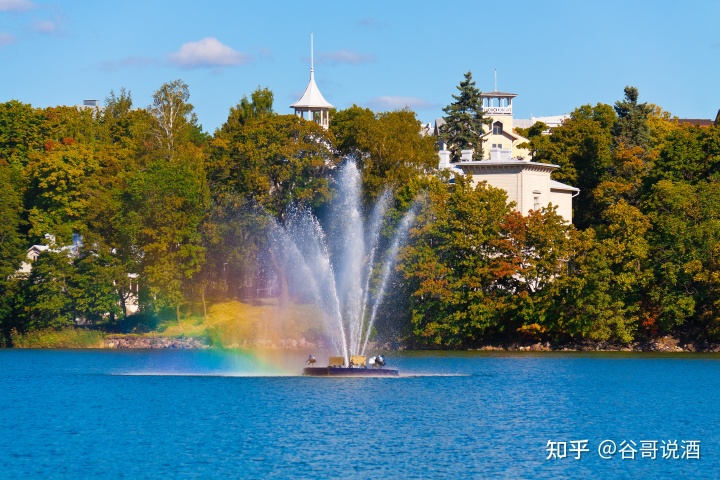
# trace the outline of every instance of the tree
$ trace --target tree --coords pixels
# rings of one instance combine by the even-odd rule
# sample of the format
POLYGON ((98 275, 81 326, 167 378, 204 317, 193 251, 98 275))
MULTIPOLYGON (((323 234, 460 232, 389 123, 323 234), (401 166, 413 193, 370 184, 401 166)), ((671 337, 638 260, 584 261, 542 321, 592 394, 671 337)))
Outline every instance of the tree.
POLYGON ((214 139, 208 174, 211 190, 216 198, 235 195, 255 201, 283 222, 289 208, 293 205, 315 207, 329 200, 331 193, 327 174, 338 162, 332 149, 333 141, 332 134, 313 122, 291 115, 279 115, 271 114, 248 119, 244 125, 230 121, 217 132, 214 139))
POLYGON ((548 324, 558 336, 577 340, 608 341, 626 343, 633 341, 646 320, 645 292, 651 277, 651 272, 648 267, 649 245, 646 237, 651 222, 636 208, 621 201, 606 210, 603 215, 604 227, 597 233, 592 227, 582 232, 573 239, 572 253, 568 257, 567 274, 557 277, 552 284, 551 306, 548 310, 548 324))
POLYGON ((455 101, 442 110, 449 116, 443 118, 446 123, 440 127, 440 137, 446 142, 451 153, 451 159, 455 162, 460 161, 461 150, 474 149, 473 160, 482 160, 483 156, 482 141, 483 125, 489 125, 490 119, 485 119, 482 107, 481 93, 475 86, 471 72, 467 72, 464 79, 458 87, 459 95, 451 95, 455 101))
POLYGON ((74 325, 76 316, 75 306, 70 291, 75 275, 75 270, 69 249, 51 249, 40 254, 33 264, 32 270, 29 277, 23 283, 24 310, 21 331, 50 328, 57 329, 74 325))
POLYGON ((440 347, 457 347, 474 345, 489 337, 497 326, 498 310, 502 310, 510 292, 498 287, 498 280, 515 272, 508 269, 500 255, 498 242, 504 217, 510 211, 504 191, 480 184, 475 188, 471 187, 470 179, 456 176, 454 189, 450 193, 444 183, 437 182, 427 195, 423 210, 417 220, 417 227, 412 229, 410 243, 403 251, 399 267, 412 287, 412 322, 415 339, 419 344, 440 347))
POLYGON ((502 274, 498 279, 498 287, 513 294, 503 312, 498 312, 502 317, 502 324, 506 332, 511 335, 518 331, 540 333, 552 328, 549 311, 555 291, 552 285, 567 273, 567 264, 576 240, 576 231, 557 212, 557 207, 547 207, 540 210, 531 210, 526 217, 514 210, 506 214, 503 220, 500 235, 497 241, 499 254, 497 260, 503 262, 502 274))
POLYGON ((235 107, 231 107, 228 119, 221 128, 226 131, 236 128, 243 125, 250 119, 272 114, 273 110, 274 94, 267 88, 262 88, 258 87, 251 95, 250 100, 245 94, 235 107))
POLYGON ((371 201, 388 189, 396 190, 402 188, 433 171, 437 165, 437 156, 434 146, 434 139, 430 136, 423 136, 420 132, 420 123, 414 112, 403 110, 373 114, 370 110, 354 106, 349 109, 336 112, 331 130, 335 133, 340 152, 355 159, 363 175, 363 192, 367 200, 371 201))
POLYGON ((24 104, 15 100, 0 104, 0 160, 4 160, 15 168, 20 169, 26 165, 29 153, 42 149, 43 139, 41 132, 42 113, 28 104, 24 104))
POLYGON ((177 148, 183 141, 187 141, 198 127, 193 105, 189 103, 190 95, 188 85, 178 79, 172 82, 163 84, 153 95, 153 102, 147 109, 154 118, 155 122, 152 131, 156 147, 162 152, 162 156, 167 160, 175 160, 177 156, 177 148))
POLYGON ((571 117, 553 131, 546 141, 536 144, 537 149, 534 157, 536 161, 558 164, 562 167, 553 174, 553 179, 578 187, 581 191, 574 204, 574 224, 581 230, 600 221, 603 207, 595 196, 597 188, 606 177, 613 160, 611 127, 615 124, 616 116, 610 105, 599 104, 594 107, 586 104, 572 112, 571 117))
POLYGON ((648 190, 654 184, 663 179, 685 182, 694 184, 712 177, 720 172, 720 129, 683 125, 669 133, 663 148, 654 164, 646 182, 648 190))
POLYGON ((179 319, 180 307, 185 301, 184 291, 187 282, 200 268, 204 259, 204 250, 201 244, 199 225, 204 213, 204 190, 198 179, 186 165, 159 160, 149 165, 146 171, 136 172, 128 181, 128 188, 120 194, 120 209, 114 222, 120 230, 121 239, 118 253, 119 257, 135 267, 131 270, 140 274, 142 283, 147 289, 145 303, 156 311, 173 306, 179 319))
POLYGON ((678 332, 690 333, 694 338, 718 338, 720 334, 720 308, 718 284, 718 248, 720 241, 720 187, 716 181, 701 181, 695 184, 679 181, 661 180, 654 185, 643 206, 653 224, 650 234, 651 255, 654 277, 649 289, 649 295, 653 302, 653 326, 659 333, 678 332))
POLYGON ((30 225, 29 236, 37 241, 43 238, 45 234, 53 234, 62 245, 71 242, 73 233, 82 233, 85 229, 85 217, 89 204, 89 196, 94 188, 99 166, 95 157, 90 149, 69 139, 66 144, 47 143, 45 152, 33 152, 23 173, 27 187, 25 194, 25 202, 28 213, 28 221, 30 225))
POLYGON ((653 107, 646 103, 638 104, 639 91, 636 87, 626 86, 624 90, 624 100, 616 102, 614 108, 617 115, 617 120, 613 126, 612 131, 615 149, 623 146, 627 148, 639 147, 644 151, 650 150, 651 142, 651 133, 648 120, 653 111, 653 107))
POLYGON ((18 281, 15 275, 25 254, 24 246, 24 237, 21 232, 22 197, 15 184, 19 182, 13 180, 13 169, 4 160, 0 160, 0 217, 2 221, 0 225, 0 344, 7 343, 10 337, 11 330, 17 326, 17 321, 13 298, 17 287, 18 281))

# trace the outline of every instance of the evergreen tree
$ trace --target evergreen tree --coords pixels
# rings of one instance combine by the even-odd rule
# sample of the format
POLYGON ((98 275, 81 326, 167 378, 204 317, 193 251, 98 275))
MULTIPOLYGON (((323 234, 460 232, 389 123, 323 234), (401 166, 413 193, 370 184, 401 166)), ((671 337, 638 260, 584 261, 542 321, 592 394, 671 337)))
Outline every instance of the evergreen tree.
POLYGON ((651 134, 648 119, 652 112, 652 107, 646 103, 638 104, 639 93, 637 87, 626 86, 624 90, 625 97, 623 101, 616 102, 614 108, 618 117, 612 129, 614 144, 616 148, 623 144, 625 148, 640 147, 646 151, 649 149, 651 141, 651 134))
POLYGON ((451 95, 455 101, 442 110, 449 116, 443 118, 447 124, 440 126, 440 137, 446 142, 451 153, 451 161, 455 162, 459 161, 462 150, 474 149, 473 160, 481 160, 483 156, 482 143, 483 125, 490 123, 490 119, 485 119, 482 107, 481 93, 475 86, 471 72, 466 72, 465 79, 458 87, 459 95, 451 95))

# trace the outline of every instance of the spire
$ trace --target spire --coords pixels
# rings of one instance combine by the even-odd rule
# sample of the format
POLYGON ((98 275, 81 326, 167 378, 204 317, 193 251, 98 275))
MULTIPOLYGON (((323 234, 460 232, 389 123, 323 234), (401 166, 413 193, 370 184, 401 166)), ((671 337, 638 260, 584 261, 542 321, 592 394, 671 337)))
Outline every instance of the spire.
POLYGON ((314 77, 314 54, 313 37, 313 33, 311 32, 311 58, 311 70, 310 68, 311 74, 311 78, 314 77))
POLYGON ((314 44, 313 33, 311 33, 310 41, 311 45, 310 80, 301 98, 289 107, 294 109, 297 115, 303 117, 305 113, 309 113, 310 119, 314 118, 314 113, 318 113, 320 119, 319 123, 328 129, 329 123, 329 110, 334 107, 330 103, 326 101, 316 85, 314 77, 314 44))

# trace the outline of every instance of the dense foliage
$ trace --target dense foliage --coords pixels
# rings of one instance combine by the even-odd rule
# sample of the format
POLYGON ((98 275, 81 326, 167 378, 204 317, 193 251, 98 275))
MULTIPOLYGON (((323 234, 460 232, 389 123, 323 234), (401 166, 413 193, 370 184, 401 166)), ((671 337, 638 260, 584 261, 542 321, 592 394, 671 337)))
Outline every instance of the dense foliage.
MULTIPOLYGON (((0 344, 9 344, 22 333, 63 329, 79 323, 121 329, 164 316, 179 318, 190 311, 206 312, 212 303, 288 294, 271 288, 272 279, 283 274, 267 251, 266 225, 284 221, 294 207, 322 210, 334 195, 334 175, 341 162, 352 159, 360 166, 367 203, 390 191, 393 204, 384 233, 390 238, 402 213, 414 205, 418 213, 377 325, 380 335, 420 347, 463 348, 494 342, 537 341, 606 341, 624 343, 670 334, 701 342, 720 340, 720 126, 680 125, 658 107, 640 102, 637 88, 627 87, 616 105, 579 106, 565 123, 547 135, 541 123, 523 131, 535 160, 561 165, 553 178, 582 189, 574 204, 574 226, 566 224, 552 207, 520 216, 502 191, 436 170, 435 138, 421 135, 420 124, 412 111, 375 112, 356 106, 334 113, 330 131, 297 117, 274 113, 272 92, 260 88, 231 108, 226 122, 211 136, 203 131, 194 114, 187 85, 179 80, 161 86, 147 108, 134 108, 130 92, 110 93, 103 108, 56 107, 41 109, 13 100, 0 105, 0 344), (18 273, 31 245, 44 245, 28 273, 18 273), (140 313, 128 319, 126 307, 137 299, 140 313)), ((442 134, 451 146, 474 148, 483 122, 479 96, 469 73, 446 111, 448 118, 442 134)))

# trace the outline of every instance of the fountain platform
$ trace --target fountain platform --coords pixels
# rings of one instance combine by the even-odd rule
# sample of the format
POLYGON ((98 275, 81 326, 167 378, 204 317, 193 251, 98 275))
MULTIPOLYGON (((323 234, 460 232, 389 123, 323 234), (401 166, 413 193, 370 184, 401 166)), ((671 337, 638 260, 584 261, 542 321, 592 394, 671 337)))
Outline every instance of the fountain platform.
POLYGON ((368 363, 365 356, 354 355, 350 357, 350 366, 346 365, 343 357, 330 357, 327 367, 307 367, 303 369, 303 376, 327 376, 350 377, 378 377, 399 376, 398 370, 382 368, 384 364, 384 356, 382 361, 383 365, 374 362, 379 357, 372 357, 370 364, 370 368, 368 368, 368 363))

